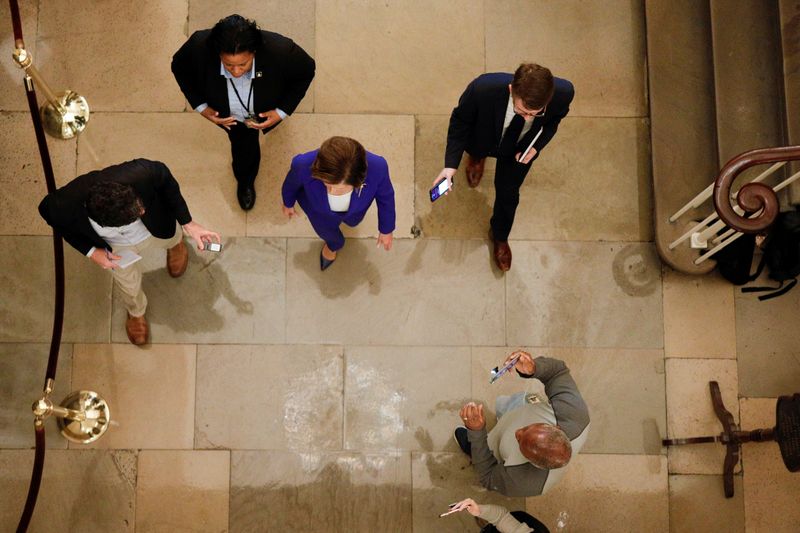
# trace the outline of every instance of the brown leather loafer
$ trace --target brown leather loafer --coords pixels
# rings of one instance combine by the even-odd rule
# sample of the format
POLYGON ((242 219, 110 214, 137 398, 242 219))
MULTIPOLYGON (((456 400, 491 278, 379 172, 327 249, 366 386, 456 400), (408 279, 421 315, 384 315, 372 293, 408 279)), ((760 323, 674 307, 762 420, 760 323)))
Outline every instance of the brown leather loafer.
POLYGON ((493 253, 496 265, 501 271, 505 272, 510 270, 512 259, 512 253, 509 245, 507 241, 503 241, 495 240, 491 231, 489 233, 489 238, 493 244, 493 253))
POLYGON ((182 241, 167 251, 167 268, 170 275, 175 278, 180 277, 186 271, 188 264, 188 251, 184 242, 182 241))
POLYGON ((469 187, 474 188, 478 186, 482 178, 485 164, 485 158, 478 159, 474 159, 468 154, 466 169, 466 174, 469 187))
POLYGON ((126 322, 126 329, 127 335, 131 343, 135 345, 143 345, 147 343, 148 337, 148 324, 145 316, 136 317, 129 315, 126 322))

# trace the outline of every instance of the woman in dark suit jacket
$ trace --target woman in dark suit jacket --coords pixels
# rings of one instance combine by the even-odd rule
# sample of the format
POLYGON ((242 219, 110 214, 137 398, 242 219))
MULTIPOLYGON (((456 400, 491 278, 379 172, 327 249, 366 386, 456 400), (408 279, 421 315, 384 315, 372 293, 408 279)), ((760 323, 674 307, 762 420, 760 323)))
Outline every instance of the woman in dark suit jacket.
POLYGON ((314 76, 316 63, 305 51, 290 39, 276 33, 259 30, 255 22, 238 15, 231 15, 219 21, 211 30, 196 31, 172 58, 172 71, 181 89, 192 108, 208 120, 227 131, 231 144, 233 172, 238 183, 237 198, 243 210, 251 210, 255 201, 254 181, 257 175, 260 161, 259 130, 265 133, 277 126, 287 115, 291 115, 304 96, 314 76))
POLYGON ((324 142, 319 149, 295 156, 282 187, 283 212, 289 219, 297 215, 294 206, 297 201, 308 217, 315 231, 325 243, 320 254, 320 269, 325 270, 335 261, 338 250, 344 246, 345 240, 340 228, 342 222, 352 227, 359 224, 374 200, 377 204, 379 237, 376 245, 390 251, 395 223, 394 191, 389 176, 387 161, 380 156, 367 152, 358 141, 345 137, 332 137, 324 142))

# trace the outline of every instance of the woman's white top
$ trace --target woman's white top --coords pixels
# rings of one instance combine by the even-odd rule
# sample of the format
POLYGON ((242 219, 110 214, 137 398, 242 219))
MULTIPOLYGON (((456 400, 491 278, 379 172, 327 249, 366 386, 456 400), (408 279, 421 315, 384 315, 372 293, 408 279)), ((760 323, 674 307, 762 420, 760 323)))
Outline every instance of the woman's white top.
POLYGON ((347 193, 340 195, 333 195, 329 193, 327 194, 328 198, 328 202, 331 210, 335 212, 347 212, 349 208, 352 194, 352 190, 347 193))

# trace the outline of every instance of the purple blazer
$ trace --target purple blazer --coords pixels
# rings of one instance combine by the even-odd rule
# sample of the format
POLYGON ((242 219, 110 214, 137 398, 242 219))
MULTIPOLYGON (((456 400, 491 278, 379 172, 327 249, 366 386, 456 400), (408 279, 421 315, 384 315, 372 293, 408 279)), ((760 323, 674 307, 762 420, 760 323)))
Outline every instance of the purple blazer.
POLYGON ((314 150, 294 157, 282 187, 283 202, 286 207, 293 207, 297 201, 314 226, 318 225, 337 228, 343 222, 352 227, 360 223, 373 201, 377 201, 378 213, 378 231, 384 235, 394 232, 396 219, 393 187, 390 181, 387 162, 383 157, 367 152, 367 170, 365 182, 361 189, 355 189, 352 194, 348 211, 341 213, 331 211, 328 201, 327 190, 323 181, 311 177, 311 167, 319 150, 314 150))

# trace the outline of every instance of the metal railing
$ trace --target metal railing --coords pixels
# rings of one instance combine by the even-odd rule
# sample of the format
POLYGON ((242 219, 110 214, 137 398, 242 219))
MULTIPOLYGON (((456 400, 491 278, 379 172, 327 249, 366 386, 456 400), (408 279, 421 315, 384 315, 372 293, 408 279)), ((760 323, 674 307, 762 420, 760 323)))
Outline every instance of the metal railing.
POLYGON ((729 161, 720 171, 715 181, 686 204, 668 219, 673 224, 686 213, 703 205, 708 199, 713 197, 714 212, 692 227, 668 246, 672 251, 687 240, 694 249, 708 249, 694 260, 695 265, 699 265, 746 233, 760 233, 767 229, 775 220, 779 211, 777 193, 800 179, 799 171, 772 187, 763 182, 791 161, 800 160, 800 146, 787 146, 751 150, 738 155, 729 161), (735 179, 744 171, 752 167, 772 163, 769 167, 739 189, 734 195, 731 190, 735 179))

